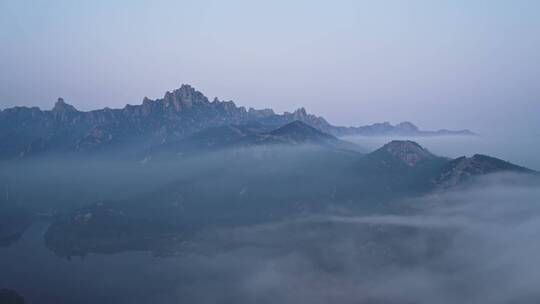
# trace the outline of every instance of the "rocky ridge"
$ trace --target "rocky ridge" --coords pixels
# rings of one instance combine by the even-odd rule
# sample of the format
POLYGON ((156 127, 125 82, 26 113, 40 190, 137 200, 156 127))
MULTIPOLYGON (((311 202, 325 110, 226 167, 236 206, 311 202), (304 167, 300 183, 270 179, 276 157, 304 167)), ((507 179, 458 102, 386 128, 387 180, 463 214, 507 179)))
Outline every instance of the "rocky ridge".
POLYGON ((107 108, 85 112, 77 109, 60 98, 51 110, 42 110, 36 107, 15 107, 0 111, 0 158, 25 157, 38 154, 57 152, 83 152, 120 149, 139 150, 167 142, 178 140, 210 127, 229 124, 243 124, 254 121, 275 129, 295 121, 300 121, 321 131, 335 136, 356 135, 433 135, 463 134, 470 135, 471 131, 421 131, 411 123, 405 121, 395 126, 385 123, 359 127, 341 127, 332 125, 322 117, 309 114, 304 107, 295 111, 277 114, 271 109, 256 110, 238 106, 232 101, 221 101, 215 97, 211 102, 205 95, 188 85, 183 85, 178 89, 166 92, 163 98, 153 100, 145 97, 140 105, 128 105, 120 109, 107 108))

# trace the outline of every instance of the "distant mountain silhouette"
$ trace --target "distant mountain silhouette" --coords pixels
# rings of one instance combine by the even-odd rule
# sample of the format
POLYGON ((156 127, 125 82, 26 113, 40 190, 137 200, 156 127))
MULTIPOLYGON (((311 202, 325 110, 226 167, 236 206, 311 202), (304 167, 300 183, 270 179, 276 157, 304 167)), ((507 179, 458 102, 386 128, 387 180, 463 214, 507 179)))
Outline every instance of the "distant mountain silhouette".
POLYGON ((189 85, 182 85, 179 89, 165 93, 164 98, 152 100, 145 97, 141 105, 127 105, 121 109, 113 109, 107 108, 85 112, 78 110, 59 98, 52 110, 42 110, 36 107, 15 107, 0 111, 0 158, 24 157, 48 153, 63 152, 67 153, 123 150, 143 150, 162 143, 178 141, 204 129, 224 125, 239 125, 256 122, 270 129, 276 129, 295 121, 300 121, 318 130, 334 136, 355 135, 398 135, 415 136, 460 134, 469 135, 474 134, 468 130, 458 131, 422 131, 411 123, 405 122, 394 126, 388 123, 377 124, 359 127, 342 127, 331 125, 324 118, 309 114, 303 107, 291 113, 276 114, 272 109, 255 110, 237 106, 231 101, 221 101, 216 98, 212 101, 189 85))
POLYGON ((374 136, 447 136, 451 135, 472 136, 476 135, 475 133, 467 129, 461 130, 452 130, 442 129, 434 131, 426 130, 420 130, 417 126, 410 122, 403 122, 393 125, 388 122, 376 123, 375 124, 357 127, 335 127, 331 134, 337 134, 341 136, 351 135, 374 136))

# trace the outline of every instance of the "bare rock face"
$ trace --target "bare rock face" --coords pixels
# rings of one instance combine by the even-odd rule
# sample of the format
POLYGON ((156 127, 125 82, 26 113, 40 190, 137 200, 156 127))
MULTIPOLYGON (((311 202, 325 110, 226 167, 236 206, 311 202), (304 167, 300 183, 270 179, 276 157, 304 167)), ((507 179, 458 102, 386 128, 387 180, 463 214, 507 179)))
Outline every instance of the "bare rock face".
POLYGON ((66 103, 65 102, 63 98, 58 98, 58 99, 54 106, 52 110, 52 112, 57 113, 62 113, 77 112, 76 108, 73 106, 66 103))
POLYGON ((417 143, 412 141, 401 141, 395 140, 383 146, 380 150, 384 151, 402 161, 409 166, 412 167, 416 166, 419 162, 435 158, 433 154, 426 149, 421 146, 417 143))
POLYGON ((66 103, 65 102, 63 98, 58 98, 58 99, 53 108, 51 112, 57 120, 59 120, 63 122, 67 122, 73 118, 77 113, 78 112, 75 107, 66 103))
POLYGON ((209 103, 208 99, 201 92, 197 91, 189 85, 183 85, 179 88, 171 92, 166 92, 166 93, 163 99, 163 106, 166 108, 171 108, 174 112, 178 112, 185 108, 191 108, 194 104, 203 103, 209 103))

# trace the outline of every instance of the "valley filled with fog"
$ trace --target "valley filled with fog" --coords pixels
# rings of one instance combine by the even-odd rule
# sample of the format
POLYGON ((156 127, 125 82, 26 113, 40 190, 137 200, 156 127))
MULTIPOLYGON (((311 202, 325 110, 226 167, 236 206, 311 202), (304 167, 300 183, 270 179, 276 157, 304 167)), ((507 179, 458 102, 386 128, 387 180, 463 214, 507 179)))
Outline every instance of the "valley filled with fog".
POLYGON ((32 225, 21 239, 12 246, 0 249, 1 284, 18 287, 30 301, 42 303, 69 302, 88 303, 147 302, 176 303, 179 299, 199 303, 233 302, 238 303, 296 303, 300 302, 319 303, 457 303, 535 303, 540 297, 536 284, 539 274, 537 267, 540 248, 537 241, 540 224, 539 185, 520 175, 500 174, 483 178, 463 190, 408 199, 395 203, 400 211, 366 215, 360 212, 343 210, 340 216, 324 213, 260 224, 251 224, 227 228, 209 227, 197 233, 181 245, 174 256, 156 257, 147 252, 125 252, 113 254, 90 254, 69 259, 57 257, 44 245, 43 236, 48 226, 47 222, 38 222, 32 225))
POLYGON ((3 206, 16 206, 33 215, 16 237, 0 247, 0 285, 9 286, 24 295, 28 303, 76 302, 81 303, 176 303, 180 301, 200 303, 536 303, 540 298, 535 284, 540 273, 536 266, 540 248, 536 241, 540 232, 540 181, 537 175, 492 159, 482 160, 477 166, 501 166, 500 172, 479 175, 451 188, 440 188, 432 183, 440 170, 453 163, 446 156, 472 155, 472 151, 506 156, 515 164, 533 166, 539 159, 512 157, 511 151, 485 144, 480 137, 414 137, 422 146, 402 138, 356 137, 347 137, 369 154, 315 144, 246 146, 153 158, 138 155, 120 160, 106 155, 91 159, 83 157, 43 157, 3 163, 0 176, 5 188, 3 206))

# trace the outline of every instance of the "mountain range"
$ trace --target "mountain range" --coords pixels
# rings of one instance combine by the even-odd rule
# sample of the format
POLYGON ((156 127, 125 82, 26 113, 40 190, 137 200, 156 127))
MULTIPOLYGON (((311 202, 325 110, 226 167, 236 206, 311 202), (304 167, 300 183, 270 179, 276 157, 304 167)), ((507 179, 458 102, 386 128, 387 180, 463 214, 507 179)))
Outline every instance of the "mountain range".
POLYGON ((309 114, 303 107, 291 113, 276 114, 272 109, 258 110, 237 106, 231 101, 210 100, 200 92, 188 85, 182 85, 180 88, 166 93, 163 98, 154 100, 145 97, 141 105, 128 105, 120 109, 107 108, 85 112, 77 109, 60 98, 51 110, 42 110, 36 107, 14 107, 0 111, 0 158, 17 158, 50 153, 80 153, 98 151, 133 151, 144 150, 156 145, 178 141, 187 138, 191 135, 208 128, 226 125, 243 125, 255 123, 269 130, 278 128, 295 121, 300 121, 320 131, 337 137, 349 135, 375 136, 382 135, 411 136, 458 135, 475 135, 469 130, 452 131, 448 130, 424 131, 409 122, 403 122, 393 126, 389 122, 357 127, 334 126, 321 117, 309 114))
POLYGON ((386 212, 396 207, 393 202, 467 186, 486 174, 506 172, 526 175, 536 182, 539 173, 493 157, 479 154, 453 159, 436 155, 417 143, 409 140, 394 140, 371 152, 340 138, 346 135, 398 135, 418 136, 460 134, 471 135, 471 131, 422 131, 407 121, 394 126, 387 123, 361 127, 341 127, 332 125, 323 118, 308 113, 302 108, 292 113, 277 114, 270 109, 258 110, 238 107, 231 101, 209 100, 201 93, 186 84, 179 89, 168 93, 161 99, 151 100, 146 97, 141 105, 82 112, 60 99, 51 111, 43 111, 37 108, 17 107, 0 111, 0 157, 15 159, 36 156, 35 161, 1 161, 0 183, 6 187, 6 195, 0 198, 0 245, 8 246, 18 239, 34 218, 55 215, 45 235, 46 245, 60 256, 83 255, 89 252, 109 253, 130 250, 150 250, 161 255, 176 250, 196 232, 209 227, 232 227, 272 222, 308 214, 328 214, 386 212), (76 155, 81 157, 47 157, 49 155, 76 155))

